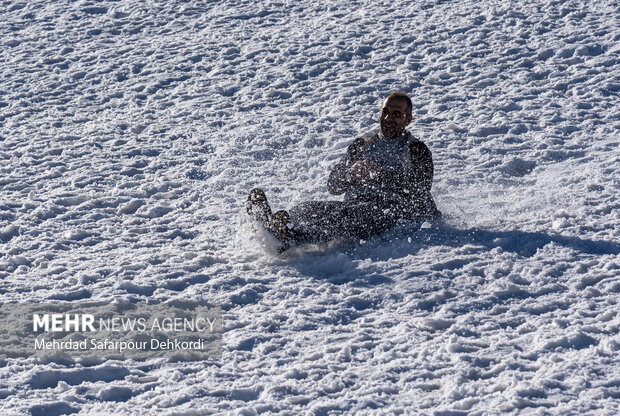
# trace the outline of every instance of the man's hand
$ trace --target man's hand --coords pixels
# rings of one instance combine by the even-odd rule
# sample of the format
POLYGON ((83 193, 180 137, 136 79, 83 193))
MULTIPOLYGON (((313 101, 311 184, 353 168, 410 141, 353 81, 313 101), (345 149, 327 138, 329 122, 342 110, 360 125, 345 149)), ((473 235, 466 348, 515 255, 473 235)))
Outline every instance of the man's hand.
POLYGON ((380 169, 378 165, 369 158, 363 160, 355 163, 351 166, 351 174, 354 179, 358 181, 365 181, 371 179, 375 179, 379 175, 380 169))

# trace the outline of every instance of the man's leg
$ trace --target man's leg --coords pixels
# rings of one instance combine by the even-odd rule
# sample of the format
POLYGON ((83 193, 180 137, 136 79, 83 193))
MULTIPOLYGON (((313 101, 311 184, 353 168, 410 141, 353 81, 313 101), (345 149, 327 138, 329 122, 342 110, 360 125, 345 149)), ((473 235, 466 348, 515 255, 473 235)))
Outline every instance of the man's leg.
POLYGON ((301 204, 289 210, 290 218, 290 225, 294 239, 298 242, 322 242, 341 237, 350 238, 365 238, 382 232, 393 226, 401 216, 401 211, 398 205, 393 203, 380 201, 354 201, 312 201, 301 204))

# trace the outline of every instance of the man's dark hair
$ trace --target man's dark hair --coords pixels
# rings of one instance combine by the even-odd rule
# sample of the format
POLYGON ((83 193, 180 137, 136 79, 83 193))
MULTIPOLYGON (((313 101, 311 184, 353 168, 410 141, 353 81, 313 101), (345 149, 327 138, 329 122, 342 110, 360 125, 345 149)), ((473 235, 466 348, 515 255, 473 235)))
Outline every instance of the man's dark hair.
POLYGON ((407 117, 412 115, 412 101, 410 98, 405 92, 401 91, 394 91, 388 95, 384 101, 384 103, 391 99, 401 99, 405 100, 407 104, 406 113, 407 117))

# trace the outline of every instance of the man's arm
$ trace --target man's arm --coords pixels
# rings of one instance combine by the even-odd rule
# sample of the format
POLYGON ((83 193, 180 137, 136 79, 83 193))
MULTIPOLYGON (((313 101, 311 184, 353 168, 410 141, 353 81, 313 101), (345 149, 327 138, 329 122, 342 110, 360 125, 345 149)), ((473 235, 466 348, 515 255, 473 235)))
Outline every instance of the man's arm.
POLYGON ((431 190, 434 173, 433 161, 431 152, 425 144, 421 142, 413 142, 410 146, 412 168, 407 179, 407 189, 410 193, 413 211, 417 215, 425 216, 428 215, 435 216, 440 214, 436 207, 431 194, 431 190))
POLYGON ((410 191, 415 195, 418 195, 430 193, 434 174, 434 167, 431 152, 425 144, 421 142, 413 142, 410 146, 412 169, 408 179, 410 191))
POLYGON ((362 149, 366 139, 362 138, 357 138, 348 148, 346 153, 331 172, 328 179, 327 186, 329 193, 336 195, 343 194, 356 182, 351 173, 351 168, 353 164, 361 159, 362 155, 362 149))

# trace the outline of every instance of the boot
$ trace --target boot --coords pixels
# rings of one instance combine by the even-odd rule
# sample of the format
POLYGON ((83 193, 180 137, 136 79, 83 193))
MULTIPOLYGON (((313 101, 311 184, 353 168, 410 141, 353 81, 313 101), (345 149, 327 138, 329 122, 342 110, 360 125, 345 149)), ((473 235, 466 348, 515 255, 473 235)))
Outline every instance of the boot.
POLYGON ((266 228, 268 228, 271 221, 271 209, 267 201, 265 193, 259 188, 253 188, 249 194, 246 203, 246 212, 256 221, 266 228))
POLYGON ((290 248, 293 239, 292 237, 292 233, 288 226, 289 220, 289 216, 288 212, 284 210, 276 211, 271 218, 270 226, 270 230, 275 237, 280 241, 281 245, 278 251, 281 253, 289 248, 290 248))

